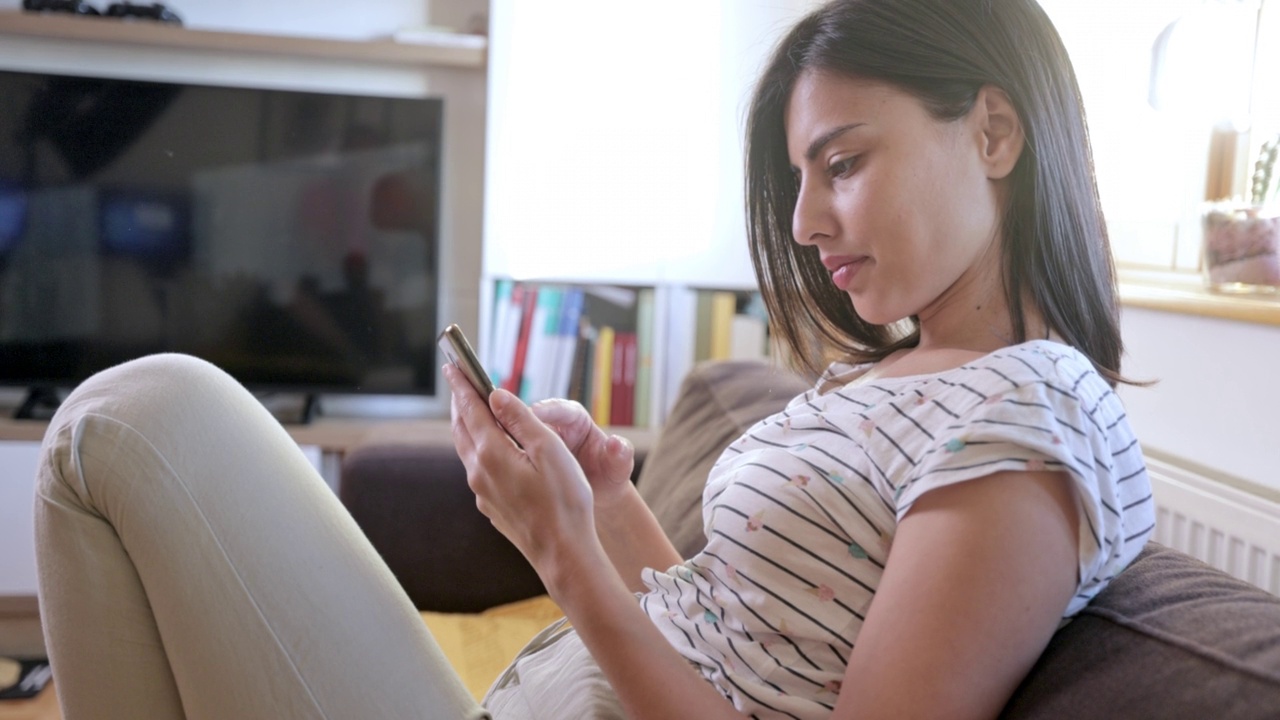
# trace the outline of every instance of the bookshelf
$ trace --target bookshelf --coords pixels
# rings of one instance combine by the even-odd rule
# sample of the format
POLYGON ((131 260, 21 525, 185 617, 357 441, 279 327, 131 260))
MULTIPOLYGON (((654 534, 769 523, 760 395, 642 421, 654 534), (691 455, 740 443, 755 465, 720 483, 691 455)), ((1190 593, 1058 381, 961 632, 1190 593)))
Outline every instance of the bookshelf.
POLYGON ((764 359, 768 357, 767 319, 760 294, 752 289, 698 288, 677 284, 637 285, 559 281, 525 281, 499 276, 489 284, 489 313, 481 344, 481 358, 496 384, 516 393, 527 403, 551 397, 563 397, 583 403, 599 425, 658 427, 675 401, 682 379, 696 362, 713 359, 764 359))

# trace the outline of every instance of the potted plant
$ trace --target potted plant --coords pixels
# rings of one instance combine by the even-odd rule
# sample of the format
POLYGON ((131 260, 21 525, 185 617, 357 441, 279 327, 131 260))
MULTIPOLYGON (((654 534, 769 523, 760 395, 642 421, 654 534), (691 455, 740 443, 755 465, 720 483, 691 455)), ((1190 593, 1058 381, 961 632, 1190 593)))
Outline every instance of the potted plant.
POLYGON ((1211 288, 1231 292, 1280 292, 1280 177, 1276 172, 1277 156, 1280 151, 1280 135, 1263 144, 1255 163, 1248 201, 1217 202, 1210 205, 1204 215, 1204 264, 1207 282, 1211 288))

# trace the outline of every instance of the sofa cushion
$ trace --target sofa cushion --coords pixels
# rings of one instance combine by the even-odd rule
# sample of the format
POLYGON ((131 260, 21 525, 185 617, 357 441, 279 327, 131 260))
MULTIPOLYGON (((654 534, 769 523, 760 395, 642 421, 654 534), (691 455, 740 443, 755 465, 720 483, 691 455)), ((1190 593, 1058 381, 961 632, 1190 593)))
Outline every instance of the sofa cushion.
POLYGON ((466 480, 466 471, 450 440, 427 444, 378 444, 359 447, 344 456, 339 497, 418 608, 442 612, 474 612, 544 593, 540 580, 518 550, 480 513, 466 480))
MULTIPOLYGON (((429 422, 383 425, 344 455, 339 492, 341 500, 419 610, 458 613, 476 612, 544 593, 539 577, 520 553, 477 508, 475 497, 467 484, 465 467, 455 451, 448 421, 429 422)), ((636 449, 638 478, 655 433, 646 428, 609 428, 627 437, 636 449)))
POLYGON ((705 546, 701 509, 702 491, 710 469, 726 447, 760 419, 783 409, 792 398, 811 387, 811 383, 784 369, 759 361, 717 361, 700 363, 684 379, 678 397, 637 480, 637 488, 682 556, 691 557, 705 546))
POLYGON ((1059 718, 1135 718, 1245 720, 1280 717, 1280 599, 1175 550, 1150 542, 1131 566, 1118 576, 1080 615, 1058 633, 1008 705, 1002 717, 1023 720, 1059 718))

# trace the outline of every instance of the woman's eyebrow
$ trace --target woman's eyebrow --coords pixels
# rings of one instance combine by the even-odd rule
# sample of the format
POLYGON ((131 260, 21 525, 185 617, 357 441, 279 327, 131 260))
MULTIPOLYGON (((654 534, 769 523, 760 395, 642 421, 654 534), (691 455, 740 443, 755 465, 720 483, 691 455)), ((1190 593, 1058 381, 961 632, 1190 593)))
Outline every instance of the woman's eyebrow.
POLYGON ((824 146, 840 135, 852 129, 866 124, 861 122, 856 122, 837 127, 825 133, 816 139, 811 143, 806 151, 805 156, 806 160, 812 162, 817 156, 824 146))

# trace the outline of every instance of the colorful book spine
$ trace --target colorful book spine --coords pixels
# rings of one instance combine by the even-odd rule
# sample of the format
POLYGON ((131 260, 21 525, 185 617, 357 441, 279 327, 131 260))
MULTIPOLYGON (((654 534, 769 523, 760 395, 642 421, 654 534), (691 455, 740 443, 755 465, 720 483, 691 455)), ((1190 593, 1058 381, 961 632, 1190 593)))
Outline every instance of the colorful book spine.
POLYGON ((508 280, 500 282, 496 297, 501 298, 501 302, 495 303, 495 311, 494 336, 489 361, 489 369, 496 386, 504 386, 512 373, 515 353, 522 322, 523 305, 526 287, 508 280), (504 292, 503 283, 506 287, 504 292))
POLYGON ((591 408, 594 421, 602 427, 611 423, 614 354, 615 346, 615 329, 609 326, 603 326, 598 329, 592 372, 592 401, 591 408))
POLYGON ((504 380, 502 388, 517 395, 520 391, 528 347, 528 342, 531 331, 538 292, 535 286, 523 286, 520 329, 513 353, 512 368, 511 372, 504 380))
POLYGON ((549 397, 550 382, 549 376, 553 370, 555 338, 559 331, 560 309, 563 290, 555 286, 543 286, 538 288, 538 298, 533 315, 524 370, 520 385, 520 398, 528 404, 549 397))
POLYGON ((732 331, 733 319, 736 312, 737 299, 735 293, 726 291, 719 291, 711 293, 710 350, 710 359, 725 360, 731 358, 732 342, 732 331))
POLYGON ((634 425, 635 385, 637 362, 637 340, 636 333, 628 332, 618 335, 621 339, 615 349, 615 364, 621 360, 622 367, 619 376, 619 384, 615 391, 614 405, 616 409, 614 425, 625 426, 634 425))
POLYGON ((584 303, 584 292, 579 288, 570 288, 565 290, 561 303, 561 312, 557 331, 551 384, 548 390, 548 397, 567 397, 571 374, 574 367, 575 353, 579 335, 579 325, 584 303))
POLYGON ((592 408, 592 394, 591 375, 594 357, 597 332, 584 317, 579 324, 579 332, 574 354, 573 367, 567 392, 565 397, 580 403, 590 412, 592 408))

